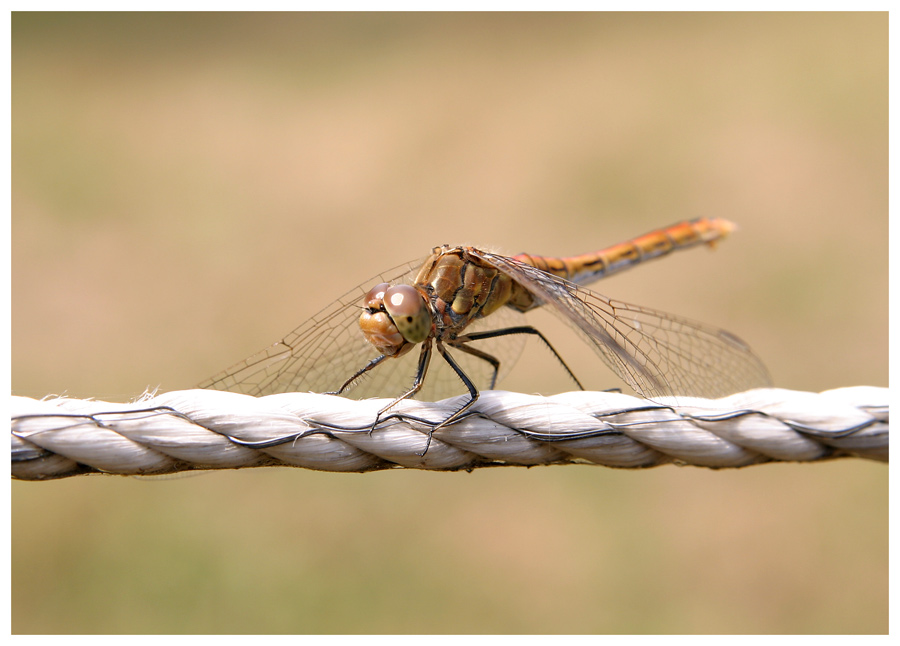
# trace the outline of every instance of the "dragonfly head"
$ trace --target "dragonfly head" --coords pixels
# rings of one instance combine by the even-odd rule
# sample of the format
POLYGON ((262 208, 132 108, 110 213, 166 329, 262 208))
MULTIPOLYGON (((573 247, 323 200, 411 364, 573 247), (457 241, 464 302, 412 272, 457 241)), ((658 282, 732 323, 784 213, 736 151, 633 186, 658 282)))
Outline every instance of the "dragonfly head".
POLYGON ((364 309, 358 322, 366 340, 385 356, 399 356, 406 353, 412 346, 425 340, 431 332, 432 320, 425 297, 410 285, 398 285, 392 286, 387 283, 380 283, 371 289, 364 298, 364 309))

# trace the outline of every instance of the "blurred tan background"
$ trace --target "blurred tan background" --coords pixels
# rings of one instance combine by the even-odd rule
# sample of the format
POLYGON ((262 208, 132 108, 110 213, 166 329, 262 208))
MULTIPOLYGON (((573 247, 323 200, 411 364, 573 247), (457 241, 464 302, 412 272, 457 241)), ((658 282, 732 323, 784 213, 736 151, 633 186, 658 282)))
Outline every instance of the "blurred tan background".
MULTIPOLYGON (((726 327, 751 342, 781 387, 815 391, 851 385, 887 386, 888 14, 708 14, 422 15, 14 14, 12 22, 12 381, 14 394, 40 397, 54 392, 126 402, 148 388, 185 389, 275 340, 355 284, 446 241, 555 255, 585 252, 699 214, 728 217, 741 229, 714 251, 692 250, 595 285, 597 292, 726 327)), ((409 472, 344 475, 281 469, 220 473, 161 482, 98 477, 12 485, 12 624, 14 633, 237 632, 885 633, 888 626, 887 467, 849 460, 817 465, 770 465, 723 473, 670 466, 637 473, 585 467, 489 470, 470 474, 409 472)), ((505 389, 550 393, 572 387, 531 342, 505 389)), ((577 342, 563 339, 556 346, 595 389, 618 385, 577 342)), ((551 338, 562 325, 550 319, 545 326, 551 338)))

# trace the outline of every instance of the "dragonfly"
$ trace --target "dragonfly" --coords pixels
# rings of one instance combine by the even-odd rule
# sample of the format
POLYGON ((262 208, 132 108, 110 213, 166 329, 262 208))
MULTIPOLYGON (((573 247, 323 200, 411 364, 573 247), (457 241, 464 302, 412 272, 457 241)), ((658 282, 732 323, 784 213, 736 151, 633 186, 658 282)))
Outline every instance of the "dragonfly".
POLYGON ((715 398, 771 383, 765 366, 744 341, 728 331, 663 312, 610 299, 584 286, 646 261, 701 245, 712 246, 733 231, 736 225, 722 218, 699 218, 669 226, 595 252, 569 257, 552 257, 524 254, 508 256, 468 246, 436 246, 427 258, 397 266, 350 291, 277 342, 204 382, 200 387, 258 395, 301 391, 324 392, 361 398, 390 395, 395 399, 378 413, 375 423, 399 402, 412 397, 438 399, 464 387, 470 398, 438 427, 458 421, 479 397, 479 389, 492 389, 515 362, 527 337, 537 338, 551 351, 577 386, 584 388, 541 331, 528 324, 522 315, 539 307, 547 308, 568 324, 614 373, 642 397, 652 400, 668 396, 715 398), (431 362, 435 352, 442 361, 431 362))

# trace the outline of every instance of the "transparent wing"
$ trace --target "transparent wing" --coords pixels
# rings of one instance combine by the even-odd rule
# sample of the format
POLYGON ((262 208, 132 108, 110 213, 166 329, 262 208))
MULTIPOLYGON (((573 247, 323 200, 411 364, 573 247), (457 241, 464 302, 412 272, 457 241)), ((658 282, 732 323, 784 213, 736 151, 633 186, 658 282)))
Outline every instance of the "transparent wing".
POLYGON ((662 312, 613 300, 506 256, 473 250, 484 261, 507 274, 533 294, 541 304, 558 315, 580 334, 610 368, 640 395, 649 398, 664 396, 692 396, 714 398, 756 387, 769 385, 770 379, 765 366, 742 340, 727 331, 662 312))
MULTIPOLYGON (((378 352, 365 340, 358 326, 364 296, 374 285, 382 282, 412 284, 423 262, 419 260, 401 265, 376 276, 351 290, 279 341, 200 384, 200 388, 230 391, 259 396, 276 393, 305 391, 336 392, 350 377, 378 356, 378 352)), ((400 396, 412 386, 419 357, 419 348, 415 347, 403 357, 388 359, 359 379, 345 394, 355 398, 400 396)), ((466 392, 460 379, 435 352, 418 399, 435 400, 466 392)), ((525 340, 518 335, 480 343, 478 347, 496 356, 501 362, 501 376, 510 369, 521 352, 525 340)), ((461 367, 480 389, 488 388, 493 370, 485 361, 451 350, 461 367)), ((511 310, 505 314, 478 321, 466 330, 492 329, 520 324, 524 316, 511 310)))

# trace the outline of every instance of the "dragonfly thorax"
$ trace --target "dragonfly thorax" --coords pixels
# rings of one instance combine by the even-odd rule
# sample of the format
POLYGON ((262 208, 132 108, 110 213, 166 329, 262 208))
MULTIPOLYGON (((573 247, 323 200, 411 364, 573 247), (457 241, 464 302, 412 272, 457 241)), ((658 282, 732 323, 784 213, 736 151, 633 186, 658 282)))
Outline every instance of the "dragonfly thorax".
POLYGON ((412 346, 425 340, 432 331, 432 320, 425 297, 414 288, 408 285, 398 285, 392 286, 387 283, 379 283, 366 294, 364 301, 364 308, 359 320, 359 326, 367 341, 382 354, 388 356, 401 356, 410 350, 412 346))
POLYGON ((477 254, 477 250, 469 247, 452 247, 446 246, 433 248, 432 254, 424 263, 414 283, 419 290, 429 295, 430 302, 439 326, 444 330, 459 333, 472 321, 489 315, 504 305, 512 304, 515 294, 522 292, 527 295, 527 291, 518 287, 511 278, 485 262, 477 254))

